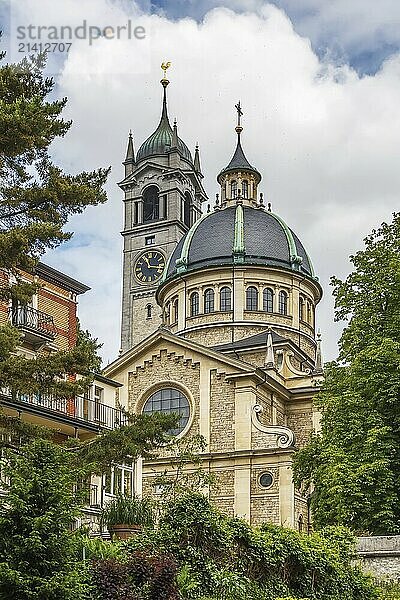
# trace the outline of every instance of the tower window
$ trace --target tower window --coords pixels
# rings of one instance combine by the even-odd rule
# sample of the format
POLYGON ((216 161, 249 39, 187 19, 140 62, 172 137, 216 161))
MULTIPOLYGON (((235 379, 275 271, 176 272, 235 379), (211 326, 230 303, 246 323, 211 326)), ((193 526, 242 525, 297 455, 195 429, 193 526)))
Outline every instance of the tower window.
POLYGON ((146 317, 147 319, 151 319, 152 317, 152 305, 150 304, 149 303, 146 307, 146 317))
POLYGON ((134 204, 134 224, 138 224, 139 220, 139 204, 140 203, 136 202, 134 204))
POLYGON ((162 197, 163 207, 163 215, 162 215, 164 219, 167 219, 167 195, 163 195, 162 197))
POLYGON ((198 292, 193 292, 190 296, 190 316, 197 316, 199 313, 199 296, 198 292))
POLYGON ((146 246, 155 244, 155 236, 153 235, 154 236, 149 236, 145 238, 145 244, 146 246))
POLYGON ((246 293, 246 310, 258 310, 258 291, 256 287, 252 286, 251 286, 247 288, 246 293))
POLYGON ((220 310, 223 311, 231 311, 232 309, 232 295, 231 290, 229 287, 225 286, 220 290, 220 310))
POLYGON ((186 191, 184 199, 184 205, 183 218, 184 224, 188 227, 192 226, 191 225, 191 207, 192 203, 190 194, 186 191))
POLYGON ((159 219, 159 194, 157 186, 152 185, 145 189, 143 195, 143 222, 147 222, 159 219))
POLYGON ((211 288, 205 290, 204 295, 204 311, 205 313, 209 313, 214 312, 214 290, 211 288))
POLYGON ((311 305, 309 301, 307 301, 307 321, 310 325, 312 321, 311 314, 311 305))
POLYGON ((178 322, 179 310, 179 303, 178 298, 176 298, 173 303, 173 322, 178 322))
POLYGON ((244 198, 248 198, 248 193, 249 189, 248 182, 247 180, 243 180, 242 185, 242 197, 244 198))
POLYGON ((231 183, 231 198, 234 199, 237 197, 237 184, 236 180, 233 180, 231 183))
POLYGON ((304 321, 304 298, 301 296, 300 295, 299 302, 299 319, 302 321, 304 321))
POLYGON ((265 288, 263 292, 263 310, 266 312, 272 313, 273 311, 273 305, 274 293, 272 289, 270 288, 265 288))
POLYGON ((287 311, 288 297, 287 293, 284 291, 280 291, 279 294, 279 313, 283 315, 287 315, 287 311))

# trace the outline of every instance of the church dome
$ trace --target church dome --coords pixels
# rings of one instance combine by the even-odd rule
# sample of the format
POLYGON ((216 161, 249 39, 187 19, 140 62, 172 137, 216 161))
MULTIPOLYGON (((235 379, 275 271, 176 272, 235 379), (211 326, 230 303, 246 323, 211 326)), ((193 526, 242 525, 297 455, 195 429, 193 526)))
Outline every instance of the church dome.
POLYGON ((166 88, 169 82, 165 78, 161 82, 164 88, 163 106, 161 118, 160 122, 157 128, 143 143, 140 147, 137 154, 137 162, 151 156, 163 154, 174 148, 180 153, 182 157, 192 163, 193 162, 191 153, 189 149, 182 139, 178 137, 176 123, 174 124, 174 128, 171 127, 168 117, 166 95, 166 88))
POLYGON ((279 216, 261 207, 244 206, 240 201, 236 205, 208 213, 198 220, 180 241, 170 258, 163 281, 167 281, 184 272, 195 271, 215 266, 230 265, 256 265, 273 267, 297 272, 317 281, 311 261, 304 247, 296 235, 279 216))

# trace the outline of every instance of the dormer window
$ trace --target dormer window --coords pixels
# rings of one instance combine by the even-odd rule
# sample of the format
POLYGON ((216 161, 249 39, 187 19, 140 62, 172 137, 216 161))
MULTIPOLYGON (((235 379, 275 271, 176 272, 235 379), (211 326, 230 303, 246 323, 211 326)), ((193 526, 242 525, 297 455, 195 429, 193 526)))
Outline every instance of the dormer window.
POLYGON ((242 197, 246 199, 248 198, 249 188, 248 182, 247 180, 243 180, 242 183, 242 197))

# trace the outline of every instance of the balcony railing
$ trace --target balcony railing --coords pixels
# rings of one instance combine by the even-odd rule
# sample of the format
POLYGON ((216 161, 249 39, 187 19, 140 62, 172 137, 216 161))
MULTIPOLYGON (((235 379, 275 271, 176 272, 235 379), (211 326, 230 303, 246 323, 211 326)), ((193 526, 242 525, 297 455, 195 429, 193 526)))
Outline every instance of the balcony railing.
POLYGON ((18 305, 10 307, 10 319, 12 324, 23 331, 29 337, 33 339, 28 341, 38 342, 42 339, 47 340, 47 339, 52 340, 56 337, 56 328, 54 323, 53 316, 37 310, 30 306, 25 306, 18 305))
POLYGON ((24 406, 28 409, 42 409, 48 419, 52 415, 67 418, 97 426, 100 428, 113 429, 127 423, 125 413, 121 410, 98 402, 83 396, 78 396, 70 398, 60 398, 49 395, 37 394, 20 394, 14 395, 5 389, 1 393, 2 399, 8 401, 15 405, 20 405, 22 410, 24 406))

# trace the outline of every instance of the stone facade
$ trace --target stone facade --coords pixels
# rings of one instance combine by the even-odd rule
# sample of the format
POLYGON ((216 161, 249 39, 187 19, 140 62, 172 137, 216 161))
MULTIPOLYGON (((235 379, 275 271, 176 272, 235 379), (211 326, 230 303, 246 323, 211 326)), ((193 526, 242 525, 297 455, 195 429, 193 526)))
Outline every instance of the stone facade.
POLYGON ((400 582, 400 536, 371 536, 369 537, 362 537, 358 538, 357 551, 359 558, 359 563, 364 571, 383 581, 391 581, 400 582))

